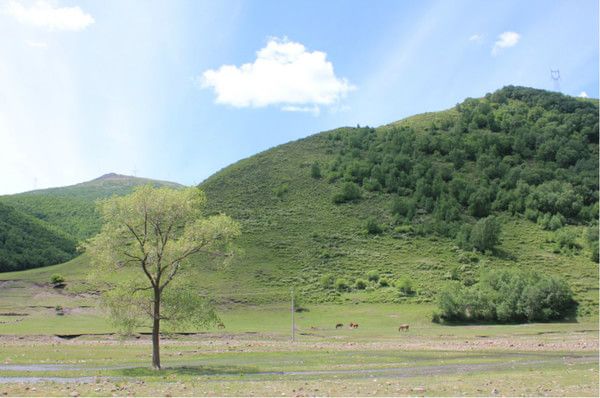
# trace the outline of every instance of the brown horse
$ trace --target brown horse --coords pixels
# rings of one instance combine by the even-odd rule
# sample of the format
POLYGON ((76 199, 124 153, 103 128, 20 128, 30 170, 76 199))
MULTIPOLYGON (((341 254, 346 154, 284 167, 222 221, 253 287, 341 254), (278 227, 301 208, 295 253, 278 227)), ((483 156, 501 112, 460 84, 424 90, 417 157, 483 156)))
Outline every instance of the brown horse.
POLYGON ((399 326, 398 331, 407 331, 407 333, 409 329, 409 325, 407 324, 403 324, 399 326))
POLYGON ((356 323, 351 322, 349 325, 349 326, 351 329, 355 329, 358 328, 359 325, 356 323))
POLYGON ((337 323, 339 324, 336 324, 335 328, 338 329, 343 327, 343 324, 341 323, 337 323))

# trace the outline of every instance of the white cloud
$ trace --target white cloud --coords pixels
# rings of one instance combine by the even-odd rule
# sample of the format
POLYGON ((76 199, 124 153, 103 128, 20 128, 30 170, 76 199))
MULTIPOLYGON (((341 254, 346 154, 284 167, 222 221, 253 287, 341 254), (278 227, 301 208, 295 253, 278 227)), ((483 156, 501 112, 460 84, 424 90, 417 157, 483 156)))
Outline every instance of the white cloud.
POLYGON ((475 42, 480 43, 482 41, 483 37, 482 35, 478 34, 474 34, 470 36, 468 40, 472 42, 475 42))
POLYGON ((71 7, 59 7, 42 0, 38 1, 27 7, 18 2, 13 0, 8 3, 4 8, 4 12, 14 18, 20 23, 36 27, 45 28, 49 30, 81 31, 90 25, 94 23, 94 19, 91 15, 84 12, 79 6, 71 7))
POLYGON ((240 66, 224 65, 217 69, 205 71, 200 78, 201 88, 211 88, 215 91, 217 103, 231 105, 235 107, 262 107, 272 105, 280 105, 284 111, 300 111, 318 114, 320 106, 331 106, 338 103, 351 91, 356 88, 346 80, 336 77, 332 63, 326 60, 327 54, 320 51, 309 52, 302 44, 285 39, 271 38, 266 46, 258 51, 256 60, 252 63, 247 63, 240 66))
POLYGON ((515 32, 508 31, 500 34, 492 49, 492 55, 497 55, 500 49, 512 47, 516 45, 519 41, 521 36, 515 32))
POLYGON ((25 43, 28 45, 26 46, 37 48, 47 48, 48 46, 48 44, 46 42, 30 40, 26 40, 25 43))
POLYGON ((302 112, 311 113, 317 117, 320 113, 320 109, 317 105, 311 106, 302 106, 286 105, 281 108, 282 111, 291 112, 302 112))
POLYGON ((587 98, 589 97, 586 91, 582 91, 578 96, 582 98, 587 98))

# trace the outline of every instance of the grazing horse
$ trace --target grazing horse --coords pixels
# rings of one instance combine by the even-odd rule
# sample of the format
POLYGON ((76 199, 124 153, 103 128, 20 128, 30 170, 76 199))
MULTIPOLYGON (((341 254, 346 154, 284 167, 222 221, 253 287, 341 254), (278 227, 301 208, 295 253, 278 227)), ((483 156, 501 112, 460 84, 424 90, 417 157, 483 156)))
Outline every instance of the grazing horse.
POLYGON ((343 327, 343 324, 341 323, 337 323, 339 324, 336 324, 335 328, 338 329, 343 327))
POLYGON ((351 322, 349 326, 351 329, 355 329, 358 328, 359 325, 356 323, 351 322))
POLYGON ((407 324, 403 324, 399 326, 398 331, 407 331, 407 333, 409 329, 409 325, 407 324))

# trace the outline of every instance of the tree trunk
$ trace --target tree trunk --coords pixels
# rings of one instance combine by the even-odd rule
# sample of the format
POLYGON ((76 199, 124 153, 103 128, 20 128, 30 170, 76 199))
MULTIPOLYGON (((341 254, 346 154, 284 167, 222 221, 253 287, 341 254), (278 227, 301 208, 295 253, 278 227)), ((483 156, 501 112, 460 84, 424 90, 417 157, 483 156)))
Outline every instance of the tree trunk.
POLYGON ((154 291, 154 305, 153 318, 152 341, 153 350, 152 359, 152 364, 153 368, 159 370, 161 369, 160 358, 159 338, 160 328, 160 290, 156 288, 154 291))

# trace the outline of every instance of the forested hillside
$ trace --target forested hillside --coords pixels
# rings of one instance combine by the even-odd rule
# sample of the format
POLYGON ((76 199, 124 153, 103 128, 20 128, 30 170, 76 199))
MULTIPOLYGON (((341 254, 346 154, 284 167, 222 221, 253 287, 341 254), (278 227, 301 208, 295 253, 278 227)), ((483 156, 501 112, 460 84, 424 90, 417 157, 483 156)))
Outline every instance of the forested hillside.
POLYGON ((131 192, 134 187, 145 184, 152 184, 158 186, 180 187, 180 184, 121 175, 111 173, 90 181, 71 186, 32 191, 14 195, 0 196, 0 204, 5 204, 2 208, 6 217, 0 219, 3 225, 2 237, 11 236, 8 240, 0 241, 1 247, 0 262, 3 266, 0 271, 33 268, 67 261, 76 255, 75 249, 78 243, 98 232, 100 228, 100 218, 96 211, 96 200, 116 195, 123 195, 131 192), (33 235, 30 231, 36 231, 33 235))
POLYGON ((0 203, 0 272, 12 271, 47 265, 56 264, 67 261, 75 255, 76 242, 70 237, 53 227, 21 212, 7 205, 0 203))
POLYGON ((360 198, 361 190, 389 193, 392 197, 389 207, 392 220, 385 225, 391 227, 410 223, 417 234, 435 234, 457 238, 462 247, 473 249, 470 238, 473 221, 502 212, 523 216, 549 230, 556 230, 567 224, 587 224, 596 220, 598 215, 598 106, 596 102, 520 87, 507 87, 481 99, 468 99, 451 111, 417 118, 378 129, 359 128, 333 134, 329 138, 340 143, 335 160, 325 166, 329 182, 344 182, 343 188, 334 200, 339 203, 360 198))
MULTIPOLYGON (((241 292, 270 286, 271 292, 286 297, 292 284, 309 300, 430 301, 448 280, 457 280, 469 285, 475 283, 482 269, 510 266, 564 276, 574 288, 578 300, 592 308, 597 300, 597 260, 598 166, 598 102, 522 87, 507 87, 480 99, 468 99, 448 111, 420 115, 378 128, 362 127, 336 129, 277 147, 227 167, 201 184, 208 196, 208 212, 224 212, 242 222, 241 253, 226 270, 207 279, 214 285, 219 284, 226 290, 241 292)), ((242 300, 257 301, 256 297, 248 296, 242 300)))

